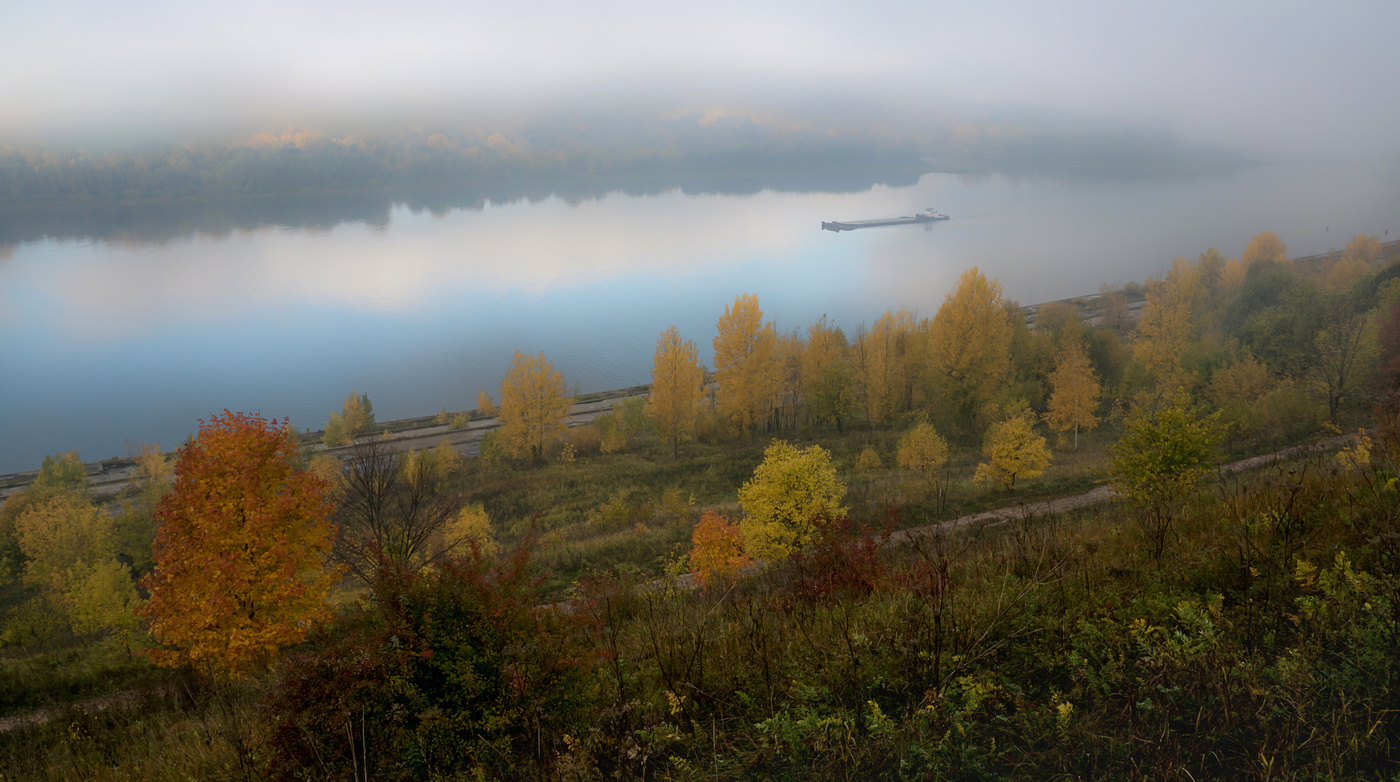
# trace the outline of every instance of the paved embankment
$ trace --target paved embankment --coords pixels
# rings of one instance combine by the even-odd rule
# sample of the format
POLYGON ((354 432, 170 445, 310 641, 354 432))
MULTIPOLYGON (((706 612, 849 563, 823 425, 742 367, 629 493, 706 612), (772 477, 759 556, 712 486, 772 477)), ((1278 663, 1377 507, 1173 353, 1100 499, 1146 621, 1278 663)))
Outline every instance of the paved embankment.
MULTIPOLYGON (((499 422, 495 416, 473 416, 465 427, 458 429, 436 422, 436 415, 378 423, 374 434, 363 437, 383 437, 385 430, 389 432, 388 447, 394 451, 420 450, 436 447, 445 440, 466 457, 479 454, 480 441, 485 434, 499 427, 499 422)), ((138 467, 132 458, 116 458, 86 464, 88 486, 95 497, 117 496, 135 477, 138 467)), ((586 425, 600 415, 610 411, 614 404, 648 394, 650 385, 642 385, 627 388, 581 395, 576 398, 568 417, 568 426, 586 425)), ((26 489, 38 475, 38 470, 0 476, 0 500, 26 489)), ((347 455, 353 447, 325 448, 320 442, 322 432, 314 432, 302 439, 316 451, 342 456, 347 455)))

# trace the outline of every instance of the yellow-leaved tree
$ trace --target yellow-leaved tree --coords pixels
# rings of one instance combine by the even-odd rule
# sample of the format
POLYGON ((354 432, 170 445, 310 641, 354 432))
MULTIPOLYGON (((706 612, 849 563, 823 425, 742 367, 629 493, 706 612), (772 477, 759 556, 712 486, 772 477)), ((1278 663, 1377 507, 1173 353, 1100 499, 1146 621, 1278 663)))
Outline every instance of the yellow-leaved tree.
POLYGON ((352 444, 357 436, 369 430, 375 423, 375 418, 370 400, 366 394, 359 394, 352 388, 352 393, 344 400, 341 413, 332 413, 323 433, 323 442, 328 447, 346 446, 352 444))
POLYGON ((816 422, 833 424, 840 433, 855 407, 854 382, 848 356, 847 340, 840 328, 828 326, 825 316, 809 325, 807 345, 802 357, 802 388, 809 416, 816 422))
POLYGON ((501 388, 499 443, 507 453, 518 457, 527 455, 536 462, 543 461, 545 446, 563 434, 572 400, 566 393, 564 379, 541 352, 531 357, 517 350, 503 380, 501 388))
POLYGON ((764 421, 776 397, 779 381, 776 359, 776 329, 771 322, 764 325, 756 294, 744 294, 737 297, 732 306, 726 306, 724 314, 717 323, 718 334, 713 341, 714 357, 718 386, 718 403, 721 413, 741 433, 751 437, 754 429, 764 421))
POLYGON ((657 425, 670 447, 674 459, 677 453, 679 442, 694 436, 697 408, 703 390, 704 370, 699 364, 697 347, 692 340, 683 340, 674 324, 659 336, 651 374, 652 382, 647 414, 657 425))
POLYGON ((485 557, 495 557, 502 551, 501 546, 495 538, 489 518, 482 504, 474 503, 463 506, 455 517, 444 526, 442 546, 457 555, 465 555, 474 547, 485 557))
POLYGON ((777 397, 775 415, 777 426, 781 428, 796 428, 798 423, 798 412, 804 393, 802 366, 807 344, 802 334, 795 327, 792 331, 778 334, 775 345, 775 358, 777 378, 777 397))
POLYGON ((1199 276, 1194 264, 1184 258, 1177 258, 1166 278, 1149 281, 1146 302, 1141 319, 1137 327, 1133 350, 1135 359, 1143 364, 1156 381, 1159 389, 1171 392, 1187 383, 1189 379, 1182 362, 1183 356, 1196 339, 1194 314, 1199 288, 1199 276))
POLYGON ((128 644, 137 626, 131 611, 138 600, 130 569, 117 560, 114 520, 110 514, 95 507, 85 493, 62 491, 33 505, 15 520, 19 546, 26 559, 23 576, 26 584, 40 589, 62 613, 74 631, 80 634, 118 632, 128 644))
POLYGON ((827 451, 816 444, 802 450, 784 441, 776 440, 765 449, 763 462, 756 468, 754 475, 737 493, 744 513, 740 526, 747 551, 754 558, 771 561, 781 559, 813 542, 818 531, 812 520, 822 516, 833 518, 843 516, 848 510, 840 505, 847 489, 838 478, 827 451))
POLYGON ((1100 391, 1099 380, 1084 350, 1083 344, 1077 335, 1070 335, 1065 339, 1055 370, 1049 377, 1052 391, 1045 419, 1053 431, 1062 432, 1074 429, 1074 446, 1077 450, 1078 429, 1092 430, 1098 422, 1095 412, 1098 406, 1100 391))
POLYGON ((477 402, 477 413, 482 416, 487 417, 495 415, 497 411, 496 405, 487 391, 483 390, 479 392, 477 402))
POLYGON ((929 354, 933 369, 946 388, 947 397, 964 420, 975 429, 981 423, 979 419, 984 403, 991 400, 1000 389, 1010 370, 1010 347, 1012 332, 1003 303, 1001 285, 995 280, 989 280, 974 267, 963 273, 955 290, 948 295, 936 314, 929 328, 929 354))
POLYGON ((911 311, 902 308, 896 311, 886 311, 868 331, 863 331, 857 336, 856 357, 858 384, 866 409, 868 420, 873 424, 883 424, 888 422, 892 414, 903 408, 908 398, 907 387, 911 374, 907 361, 911 341, 917 327, 915 316, 911 311))
POLYGON ((1247 245, 1241 257, 1242 265, 1246 270, 1257 262, 1268 261, 1287 264, 1291 262, 1287 255, 1287 248, 1283 241, 1272 231, 1266 231, 1255 235, 1247 245))
POLYGON ((916 474, 925 488, 933 490, 941 503, 945 494, 945 488, 939 478, 949 459, 949 448, 945 440, 926 422, 920 422, 904 434, 900 440, 897 458, 900 466, 916 474))
POLYGON ((999 484, 1009 491, 1014 489, 1017 480, 1039 477, 1050 463, 1050 453, 1044 438, 1034 431, 1032 415, 1028 409, 1013 414, 1005 420, 992 426, 987 432, 984 454, 989 460, 978 465, 974 477, 975 482, 988 485, 999 484))

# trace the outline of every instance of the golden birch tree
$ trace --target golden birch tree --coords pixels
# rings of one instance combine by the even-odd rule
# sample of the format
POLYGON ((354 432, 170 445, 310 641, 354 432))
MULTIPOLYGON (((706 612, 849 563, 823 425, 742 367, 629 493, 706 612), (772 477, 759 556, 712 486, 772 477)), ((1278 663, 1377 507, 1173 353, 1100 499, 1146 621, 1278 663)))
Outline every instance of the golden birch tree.
POLYGON ((1003 305, 1001 285, 995 280, 989 280, 975 266, 963 273, 955 290, 948 294, 929 327, 930 362, 941 383, 946 386, 948 397, 966 422, 977 428, 982 405, 993 398, 1007 377, 1011 366, 1010 356, 1011 328, 1003 305))
POLYGON ((793 330, 778 335, 776 345, 776 357, 778 379, 777 422, 780 428, 796 428, 799 405, 803 399, 802 368, 803 356, 806 349, 806 341, 795 327, 793 330))
POLYGON ((697 346, 690 340, 683 340, 674 324, 659 336, 651 374, 652 382, 647 414, 657 425, 670 447, 675 459, 680 441, 694 436, 697 408, 703 389, 704 371, 699 363, 697 346))
POLYGON ((517 350, 501 384, 499 416, 499 443, 506 453, 518 457, 528 455, 535 462, 543 461, 545 447, 564 432, 568 413, 573 400, 567 395, 563 377, 544 356, 543 352, 529 356, 517 350))
POLYGON ((366 394, 360 394, 352 388, 352 393, 344 400, 341 413, 332 413, 324 430, 323 441, 327 447, 335 447, 353 444, 356 437, 374 426, 375 418, 370 400, 366 394))
POLYGON ((861 358, 858 382, 870 424, 885 424, 895 412, 904 407, 909 395, 908 384, 911 372, 906 360, 910 352, 909 346, 917 325, 913 312, 902 308, 897 311, 886 311, 868 331, 862 331, 857 338, 861 358))
POLYGON ((751 437, 754 429, 765 419, 777 393, 779 379, 776 364, 776 329, 772 323, 763 324, 757 295, 744 294, 737 297, 732 307, 728 305, 717 324, 718 333, 713 342, 718 389, 718 404, 721 415, 735 426, 738 431, 751 437))
POLYGON ((1077 450, 1077 440, 1080 427, 1091 431, 1098 422, 1096 415, 1101 388, 1097 375, 1092 367, 1079 337, 1075 335, 1065 339, 1056 368, 1049 378, 1052 390, 1045 419, 1052 430, 1062 433, 1070 429, 1074 429, 1074 446, 1077 450))
POLYGON ((1246 270, 1256 263, 1263 261, 1270 261, 1286 264, 1290 263, 1285 243, 1272 231, 1266 231, 1255 235, 1246 246, 1241 258, 1242 265, 1246 270))
POLYGON ((1009 491, 1013 490, 1017 480, 1039 477, 1050 463, 1050 454, 1044 438, 1034 431, 1029 411, 1012 416, 988 430, 984 452, 989 460, 978 465, 974 475, 974 481, 980 484, 999 484, 1009 491))
POLYGON ((1194 264, 1184 258, 1178 258, 1166 278, 1149 281, 1146 303, 1137 330, 1133 351, 1135 359, 1140 362, 1157 381, 1159 388, 1170 390, 1183 386, 1188 379, 1181 359, 1195 339, 1194 311, 1199 289, 1199 277, 1194 264))
POLYGON ((897 455, 898 466, 916 473, 923 487, 934 490, 940 501, 940 506, 945 494, 943 485, 939 478, 949 459, 949 448, 945 440, 926 422, 920 422, 904 434, 900 440, 897 455))
POLYGON ((496 405, 487 391, 483 390, 479 392, 477 403, 477 411, 479 415, 488 417, 496 414, 497 410, 496 405))
POLYGON ((824 316, 809 325, 807 345, 802 361, 802 386, 808 413, 815 422, 832 424, 841 432, 855 407, 855 391, 846 337, 840 328, 828 326, 824 316))

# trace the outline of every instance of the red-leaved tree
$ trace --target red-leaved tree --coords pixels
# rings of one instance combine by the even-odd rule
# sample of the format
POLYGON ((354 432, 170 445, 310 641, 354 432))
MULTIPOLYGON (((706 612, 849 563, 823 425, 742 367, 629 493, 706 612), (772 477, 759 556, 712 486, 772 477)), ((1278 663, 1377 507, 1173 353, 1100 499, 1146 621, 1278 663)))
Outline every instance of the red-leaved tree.
POLYGON ((139 611, 150 619, 152 633, 163 648, 147 652, 156 663, 171 666, 189 663, 223 676, 239 676, 264 666, 279 648, 303 640, 311 625, 328 614, 325 596, 339 574, 323 566, 334 536, 324 481, 295 466, 296 450, 285 427, 262 417, 226 411, 200 423, 199 436, 181 449, 175 468, 175 488, 161 499, 157 511, 158 531, 154 546, 155 570, 142 581, 151 598, 139 611))

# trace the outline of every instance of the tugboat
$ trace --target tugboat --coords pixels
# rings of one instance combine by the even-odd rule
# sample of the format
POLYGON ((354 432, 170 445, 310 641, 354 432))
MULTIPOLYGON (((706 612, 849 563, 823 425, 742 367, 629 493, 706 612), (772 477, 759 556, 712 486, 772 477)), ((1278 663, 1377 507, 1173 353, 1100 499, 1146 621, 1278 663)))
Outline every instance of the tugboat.
POLYGON ((822 221, 821 229, 836 232, 847 231, 865 228, 936 222, 950 219, 951 218, 930 207, 914 215, 894 218, 837 222, 839 221, 822 221))

